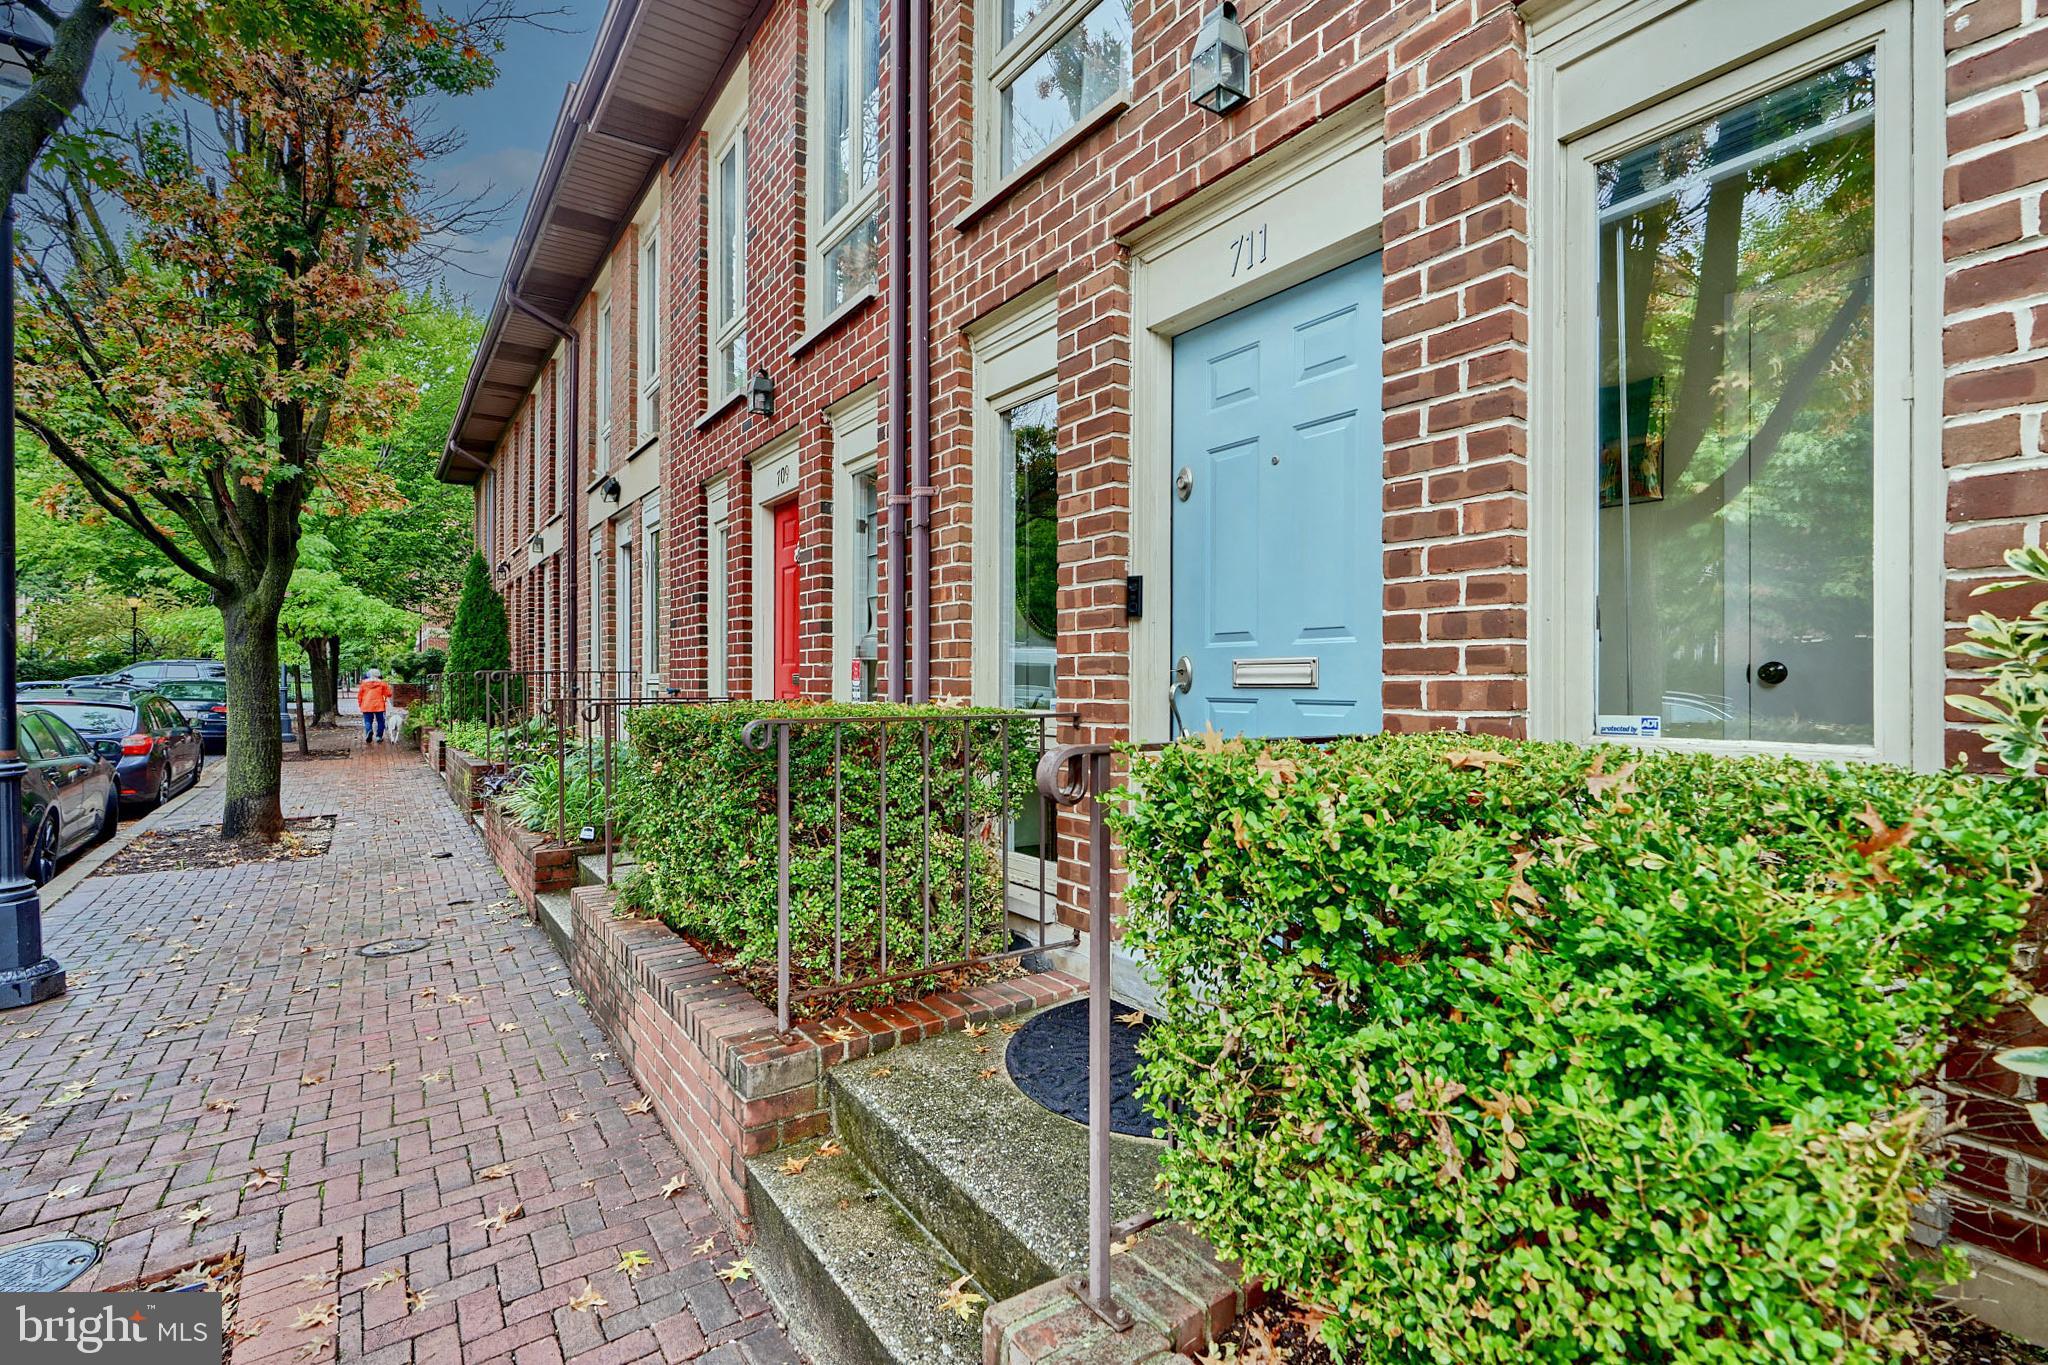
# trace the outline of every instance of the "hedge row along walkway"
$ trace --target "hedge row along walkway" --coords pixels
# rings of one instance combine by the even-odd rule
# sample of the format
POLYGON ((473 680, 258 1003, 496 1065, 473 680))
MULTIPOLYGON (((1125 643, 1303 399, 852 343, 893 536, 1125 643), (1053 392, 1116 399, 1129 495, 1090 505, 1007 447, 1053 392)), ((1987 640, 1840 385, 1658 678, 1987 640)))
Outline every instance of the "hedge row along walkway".
MULTIPOLYGON (((336 1360, 398 1365, 689 1360, 745 1365, 798 1360, 750 1279, 719 1277, 741 1257, 695 1187, 663 1193, 686 1166, 653 1117, 629 1112, 640 1095, 571 990, 566 971, 540 932, 514 911, 483 849, 414 752, 394 745, 350 758, 286 765, 287 814, 339 814, 331 851, 311 860, 89 879, 47 917, 50 948, 73 974, 68 997, 0 1017, 0 1117, 0 1197, 0 1247, 71 1233, 109 1244, 107 1258, 78 1289, 120 1287, 237 1247, 247 1256, 240 1320, 265 1324, 233 1349, 235 1364, 336 1360), (412 955, 366 960, 355 948, 391 936, 425 936, 431 945, 412 955)), ((180 813, 179 824, 218 819, 218 792, 180 813)))

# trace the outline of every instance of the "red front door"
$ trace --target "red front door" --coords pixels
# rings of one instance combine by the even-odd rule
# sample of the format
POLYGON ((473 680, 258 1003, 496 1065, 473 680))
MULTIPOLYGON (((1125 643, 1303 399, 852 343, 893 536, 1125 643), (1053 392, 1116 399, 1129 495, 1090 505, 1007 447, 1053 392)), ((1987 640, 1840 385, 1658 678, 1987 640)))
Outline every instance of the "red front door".
POLYGON ((799 568, 797 554, 799 532, 798 509, 795 498, 774 509, 774 591, 773 614, 774 652, 774 694, 777 699, 791 699, 801 696, 798 674, 799 644, 799 568))

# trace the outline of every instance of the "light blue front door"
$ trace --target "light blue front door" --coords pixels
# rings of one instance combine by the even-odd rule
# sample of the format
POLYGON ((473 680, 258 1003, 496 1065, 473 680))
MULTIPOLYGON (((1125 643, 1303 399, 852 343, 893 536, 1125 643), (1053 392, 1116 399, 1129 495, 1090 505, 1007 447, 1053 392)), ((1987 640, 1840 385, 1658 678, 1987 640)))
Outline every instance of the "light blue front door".
POLYGON ((1381 724, 1381 259, 1376 253, 1183 334, 1174 341, 1172 636, 1177 673, 1188 684, 1176 701, 1185 728, 1236 734, 1307 737, 1372 732, 1381 724))

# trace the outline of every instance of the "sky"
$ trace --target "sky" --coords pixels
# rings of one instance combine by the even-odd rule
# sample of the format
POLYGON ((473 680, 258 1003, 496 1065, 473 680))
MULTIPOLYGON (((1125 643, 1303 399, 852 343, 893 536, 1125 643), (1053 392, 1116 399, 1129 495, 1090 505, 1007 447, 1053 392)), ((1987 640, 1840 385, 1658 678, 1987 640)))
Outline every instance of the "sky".
MULTIPOLYGON (((461 129, 465 145, 447 157, 428 166, 426 174, 433 191, 462 197, 483 192, 491 203, 504 205, 494 221, 479 225, 457 242, 438 271, 438 284, 479 312, 488 312, 568 84, 582 76, 605 0, 554 0, 563 12, 545 20, 549 27, 521 26, 508 33, 495 85, 481 92, 435 106, 426 124, 430 129, 461 129)), ((166 107, 156 95, 143 89, 120 57, 123 45, 118 31, 102 42, 96 59, 98 87, 102 98, 134 114, 160 114, 166 107)))

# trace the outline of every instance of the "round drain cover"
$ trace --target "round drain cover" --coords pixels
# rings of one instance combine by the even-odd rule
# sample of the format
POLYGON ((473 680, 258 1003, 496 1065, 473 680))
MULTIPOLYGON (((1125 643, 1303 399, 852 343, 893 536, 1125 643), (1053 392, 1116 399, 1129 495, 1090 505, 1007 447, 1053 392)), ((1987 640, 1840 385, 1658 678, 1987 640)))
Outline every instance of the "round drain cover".
MULTIPOLYGON (((1088 999, 1082 998, 1048 1009, 1031 1018, 1008 1042, 1004 1060, 1009 1074, 1021 1092, 1055 1113, 1084 1124, 1088 1121, 1088 999)), ((1134 1026, 1115 1016, 1132 1013, 1130 1006, 1113 1001, 1110 1028, 1111 1060, 1111 1127, 1117 1134, 1150 1137, 1157 1123, 1136 1095, 1137 1041, 1151 1024, 1149 1020, 1134 1026)))
POLYGON ((413 937, 381 940, 358 947, 358 954, 366 958, 383 958, 417 952, 429 946, 429 939, 413 937))
POLYGON ((50 1292, 64 1289, 97 1263, 103 1254, 100 1245, 81 1239, 63 1238, 10 1247, 0 1251, 0 1292, 15 1293, 50 1292))

